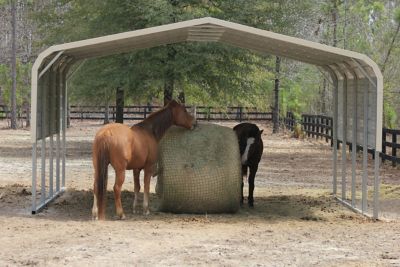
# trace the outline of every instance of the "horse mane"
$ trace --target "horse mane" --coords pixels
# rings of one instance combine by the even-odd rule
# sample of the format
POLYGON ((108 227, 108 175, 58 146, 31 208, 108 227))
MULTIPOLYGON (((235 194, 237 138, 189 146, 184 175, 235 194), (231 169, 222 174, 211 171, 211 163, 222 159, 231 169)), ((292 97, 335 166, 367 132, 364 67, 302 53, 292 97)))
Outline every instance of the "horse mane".
POLYGON ((166 106, 160 110, 150 114, 149 117, 148 117, 141 122, 135 125, 136 126, 143 128, 150 132, 154 135, 157 140, 160 140, 161 138, 165 133, 168 128, 172 126, 173 122, 172 121, 172 111, 170 107, 170 105, 166 106))

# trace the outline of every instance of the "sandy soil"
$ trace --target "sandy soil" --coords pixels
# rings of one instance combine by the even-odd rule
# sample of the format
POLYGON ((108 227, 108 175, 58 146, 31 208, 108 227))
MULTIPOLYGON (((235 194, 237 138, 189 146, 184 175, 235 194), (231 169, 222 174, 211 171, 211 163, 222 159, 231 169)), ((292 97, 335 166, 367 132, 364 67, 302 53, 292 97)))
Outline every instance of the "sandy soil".
MULTIPOLYGON (((68 132, 67 191, 40 214, 30 216, 31 194, 31 152, 29 131, 0 129, 0 266, 30 265, 49 266, 61 265, 76 266, 144 265, 151 266, 188 265, 219 266, 400 266, 400 170, 385 165, 381 172, 383 184, 381 192, 383 214, 386 220, 372 221, 350 211, 333 200, 331 193, 332 174, 330 147, 322 141, 293 139, 288 134, 272 135, 269 125, 259 124, 265 130, 264 139, 265 151, 259 171, 256 177, 255 208, 251 209, 245 206, 236 214, 210 214, 198 215, 161 213, 154 210, 158 200, 154 194, 155 178, 152 182, 151 204, 153 211, 149 216, 135 215, 131 212, 133 193, 132 173, 128 173, 122 198, 127 219, 123 221, 115 220, 112 193, 108 193, 108 220, 104 222, 91 221, 92 190, 92 173, 90 147, 94 135, 100 124, 75 122, 68 132)), ((109 191, 113 183, 113 175, 110 171, 109 191)), ((232 127, 236 123, 224 123, 232 127)))

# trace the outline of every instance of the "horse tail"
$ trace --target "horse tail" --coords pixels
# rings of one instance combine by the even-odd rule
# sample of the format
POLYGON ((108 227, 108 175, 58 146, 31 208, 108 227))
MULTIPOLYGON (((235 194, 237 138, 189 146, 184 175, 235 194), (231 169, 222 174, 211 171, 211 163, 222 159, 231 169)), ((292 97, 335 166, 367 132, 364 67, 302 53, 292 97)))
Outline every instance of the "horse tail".
POLYGON ((107 186, 108 174, 108 166, 110 162, 109 149, 107 142, 104 140, 100 139, 94 147, 93 152, 95 168, 95 179, 94 184, 96 201, 97 199, 98 215, 98 219, 105 220, 106 199, 107 186))

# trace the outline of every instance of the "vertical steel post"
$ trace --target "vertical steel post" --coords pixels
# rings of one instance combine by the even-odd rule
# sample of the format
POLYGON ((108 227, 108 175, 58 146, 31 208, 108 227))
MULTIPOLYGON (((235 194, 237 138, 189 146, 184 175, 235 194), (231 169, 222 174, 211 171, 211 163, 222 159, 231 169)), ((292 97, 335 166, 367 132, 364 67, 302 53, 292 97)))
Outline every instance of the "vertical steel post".
POLYGON ((338 78, 334 70, 330 67, 326 67, 325 69, 329 72, 331 77, 333 81, 334 93, 333 91, 334 105, 333 116, 332 125, 331 132, 332 130, 333 148, 333 179, 332 183, 333 189, 333 196, 336 197, 337 193, 337 149, 338 141, 337 137, 338 125, 338 87, 339 83, 338 82, 338 78))
MULTIPOLYGON (((41 86, 42 93, 41 102, 41 193, 40 204, 44 203, 46 199, 46 109, 47 105, 45 96, 47 91, 45 87, 49 85, 45 82, 43 82, 43 86, 41 86)), ((41 78, 43 79, 47 79, 47 75, 43 77, 41 78)))
POLYGON ((342 184, 341 189, 341 194, 342 200, 346 200, 346 192, 347 160, 347 154, 346 150, 347 146, 347 90, 348 92, 347 83, 347 79, 346 75, 344 75, 343 80, 343 109, 342 120, 343 118, 342 125, 342 147, 341 174, 342 178, 341 183, 342 184))
POLYGON ((374 175, 374 200, 373 213, 373 217, 374 219, 378 219, 379 213, 379 190, 380 182, 379 171, 380 161, 379 152, 375 150, 374 175))
POLYGON ((56 98, 58 102, 56 105, 56 122, 57 120, 56 129, 57 133, 56 134, 56 192, 60 192, 60 139, 61 123, 60 118, 62 102, 61 85, 60 86, 61 80, 62 82, 60 71, 61 73, 61 69, 58 69, 56 76, 56 93, 57 97, 56 98))
POLYGON ((37 183, 36 185, 37 175, 37 141, 35 141, 32 145, 32 206, 31 210, 33 215, 36 211, 36 189, 37 183))
POLYGON ((356 160, 357 154, 357 130, 358 126, 357 119, 357 102, 358 82, 358 78, 357 74, 352 68, 349 64, 345 64, 351 73, 353 77, 352 98, 353 98, 352 107, 353 105, 352 128, 352 168, 351 191, 351 205, 356 208, 356 168, 357 164, 356 160))
POLYGON ((364 89, 363 92, 363 125, 363 162, 362 189, 362 211, 364 214, 367 210, 367 191, 368 169, 368 102, 369 86, 369 82, 364 89))
POLYGON ((65 178, 66 158, 66 135, 67 117, 66 119, 67 113, 67 91, 66 74, 64 71, 62 79, 63 83, 62 92, 63 96, 62 111, 62 186, 64 189, 65 185, 65 178))
POLYGON ((55 82, 53 69, 51 68, 48 70, 49 74, 49 91, 48 89, 49 97, 48 105, 49 107, 49 140, 50 138, 49 147, 49 198, 53 198, 53 170, 54 172, 53 163, 53 149, 54 145, 53 134, 53 128, 54 112, 53 108, 54 100, 54 82, 55 82))

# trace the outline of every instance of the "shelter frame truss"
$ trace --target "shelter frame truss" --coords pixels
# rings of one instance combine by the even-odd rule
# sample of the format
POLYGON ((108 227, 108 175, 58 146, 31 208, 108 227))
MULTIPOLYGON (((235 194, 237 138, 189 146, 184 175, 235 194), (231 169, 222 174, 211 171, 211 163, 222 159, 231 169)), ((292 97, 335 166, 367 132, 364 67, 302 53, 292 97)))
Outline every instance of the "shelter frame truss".
POLYGON ((66 128, 67 106, 67 85, 68 73, 74 64, 90 58, 98 57, 180 42, 218 42, 266 54, 271 54, 314 65, 327 75, 333 85, 333 171, 332 188, 334 197, 340 202, 357 212, 376 218, 379 216, 379 170, 382 135, 383 79, 377 64, 365 55, 300 39, 213 18, 208 17, 164 25, 155 27, 53 46, 40 53, 32 68, 32 99, 31 103, 32 117, 31 137, 32 141, 32 214, 36 213, 42 209, 52 200, 65 190, 66 183, 66 128), (368 149, 375 150, 373 184, 369 189, 373 191, 372 216, 368 211, 368 149), (357 146, 362 148, 361 179, 358 180, 357 166, 357 146), (348 159, 351 158, 351 175, 347 175, 348 159), (347 149, 346 142, 352 143, 351 153, 347 149), (359 186, 357 180, 361 181, 361 193, 357 193, 359 186), (339 141, 343 146, 338 149, 339 141), (337 177, 340 171, 340 183, 337 177), (347 177, 351 176, 350 183, 347 177))

